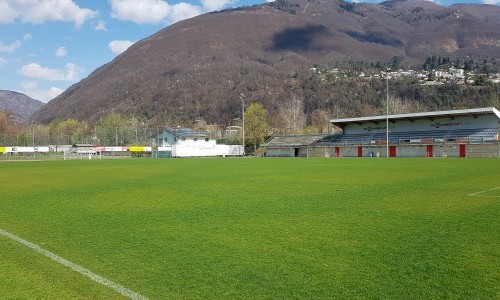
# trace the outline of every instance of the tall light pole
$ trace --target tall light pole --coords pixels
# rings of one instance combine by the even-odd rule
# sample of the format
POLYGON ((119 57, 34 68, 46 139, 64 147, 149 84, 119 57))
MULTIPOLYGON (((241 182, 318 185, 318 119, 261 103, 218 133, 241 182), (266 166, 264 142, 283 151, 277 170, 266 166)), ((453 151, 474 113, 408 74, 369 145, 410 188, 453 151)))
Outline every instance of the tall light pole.
POLYGON ((35 144, 35 124, 33 119, 32 124, 32 128, 33 126, 32 131, 33 129, 32 136, 32 145, 34 148, 35 144))
POLYGON ((242 136, 243 156, 245 155, 245 112, 244 99, 247 97, 242 93, 240 93, 240 98, 242 105, 242 136))
POLYGON ((386 157, 389 157, 389 97, 388 82, 389 76, 387 72, 386 77, 386 157))
POLYGON ((138 134, 137 123, 135 123, 135 144, 138 145, 139 145, 138 138, 138 134))

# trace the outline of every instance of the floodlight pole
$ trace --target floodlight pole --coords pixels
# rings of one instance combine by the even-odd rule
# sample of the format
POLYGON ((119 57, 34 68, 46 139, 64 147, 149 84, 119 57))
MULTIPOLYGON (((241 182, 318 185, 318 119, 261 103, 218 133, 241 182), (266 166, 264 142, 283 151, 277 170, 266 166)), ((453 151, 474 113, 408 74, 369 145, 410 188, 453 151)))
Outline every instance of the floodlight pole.
POLYGON ((389 98, 388 81, 389 77, 388 76, 388 71, 386 74, 386 156, 388 159, 389 155, 389 98))
POLYGON ((34 148, 35 144, 35 124, 33 119, 32 124, 32 128, 33 126, 32 131, 33 129, 32 136, 32 145, 34 148))
POLYGON ((245 114, 244 116, 245 112, 244 100, 246 96, 242 93, 240 93, 240 98, 242 105, 242 140, 243 152, 242 156, 245 156, 245 114))
MULTIPOLYGON (((142 124, 144 132, 144 137, 143 135, 144 141, 144 145, 147 146, 147 139, 148 141, 146 133, 146 127, 144 122, 142 122, 142 124)), ((151 146, 153 146, 152 144, 151 142, 151 146)))

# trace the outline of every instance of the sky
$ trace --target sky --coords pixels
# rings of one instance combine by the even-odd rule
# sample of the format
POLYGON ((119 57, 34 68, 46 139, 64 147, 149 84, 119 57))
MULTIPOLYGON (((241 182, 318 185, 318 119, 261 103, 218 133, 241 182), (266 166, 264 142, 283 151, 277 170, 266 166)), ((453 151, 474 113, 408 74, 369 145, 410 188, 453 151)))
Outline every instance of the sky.
MULTIPOLYGON (((43 102, 48 102, 73 84, 90 75, 95 69, 112 60, 134 43, 174 23, 200 14, 231 7, 260 4, 270 0, 183 0, 187 2, 166 0, 0 0, 0 90, 10 90, 20 92, 43 102)), ((460 2, 493 4, 500 5, 500 0, 440 0, 435 2, 445 6, 460 2)), ((362 2, 381 2, 371 0, 362 2)))

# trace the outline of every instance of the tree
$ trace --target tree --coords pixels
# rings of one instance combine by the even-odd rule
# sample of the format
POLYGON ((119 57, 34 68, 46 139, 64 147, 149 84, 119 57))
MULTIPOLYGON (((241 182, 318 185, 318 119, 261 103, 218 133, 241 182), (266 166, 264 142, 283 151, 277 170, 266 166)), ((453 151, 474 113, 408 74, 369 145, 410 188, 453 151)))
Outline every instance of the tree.
POLYGON ((19 129, 15 121, 18 117, 13 113, 9 111, 0 109, 0 134, 10 134, 19 131, 19 129))
MULTIPOLYGON (((417 102, 419 101, 411 101, 402 99, 398 97, 391 97, 389 100, 389 109, 391 114, 400 114, 416 112, 420 111, 421 109, 420 103, 417 102)), ((384 108, 382 111, 385 112, 384 108)))
POLYGON ((479 75, 475 81, 474 85, 479 86, 486 86, 491 84, 487 76, 485 75, 479 75))
POLYGON ((113 145, 117 146, 126 144, 127 140, 131 138, 125 135, 124 128, 128 127, 131 123, 129 118, 119 113, 112 112, 103 118, 98 121, 97 126, 97 139, 105 145, 113 145))
POLYGON ((83 121, 79 121, 74 119, 69 118, 64 120, 57 119, 51 122, 48 127, 51 136, 55 136, 57 144, 63 143, 67 142, 73 144, 78 143, 82 143, 85 141, 88 131, 88 126, 87 122, 83 121))
POLYGON ((245 114, 245 136, 248 142, 252 143, 254 146, 254 150, 263 142, 267 134, 269 127, 267 120, 268 114, 267 110, 261 105, 257 103, 253 103, 246 109, 245 114))
POLYGON ((397 70, 401 68, 401 64, 403 59, 403 57, 394 56, 391 60, 390 63, 391 67, 393 70, 397 70))
POLYGON ((102 127, 124 127, 130 125, 130 118, 126 116, 119 113, 112 112, 107 115, 98 121, 97 126, 102 127))
POLYGON ((306 124, 306 116, 304 112, 304 102, 302 97, 293 94, 291 98, 284 99, 279 105, 278 120, 280 124, 279 125, 283 134, 298 134, 303 133, 303 129, 306 124))
POLYGON ((310 124, 318 130, 315 132, 309 132, 312 133, 328 133, 330 130, 331 126, 330 119, 332 119, 332 115, 327 111, 323 109, 316 109, 311 113, 310 118, 311 119, 310 124))
POLYGON ((491 97, 490 101, 491 105, 492 106, 497 108, 500 107, 500 94, 493 94, 491 97))

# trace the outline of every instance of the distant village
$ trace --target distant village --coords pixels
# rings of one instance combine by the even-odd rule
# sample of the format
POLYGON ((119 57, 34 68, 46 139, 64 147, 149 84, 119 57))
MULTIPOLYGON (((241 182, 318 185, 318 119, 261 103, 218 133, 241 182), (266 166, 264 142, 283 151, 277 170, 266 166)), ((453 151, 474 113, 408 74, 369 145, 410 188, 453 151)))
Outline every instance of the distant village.
MULTIPOLYGON (((379 78, 387 78, 394 79, 409 78, 418 80, 421 85, 441 85, 447 83, 452 83, 464 85, 467 84, 477 84, 478 79, 485 81, 487 83, 496 84, 500 83, 500 73, 479 74, 474 71, 465 71, 465 69, 449 67, 451 68, 440 70, 432 70, 431 72, 400 69, 396 71, 381 71, 378 73, 371 74, 366 71, 347 71, 337 68, 327 71, 334 79, 338 79, 351 77, 357 77, 366 79, 379 78)), ((318 68, 314 67, 309 70, 321 75, 321 72, 318 68)))

